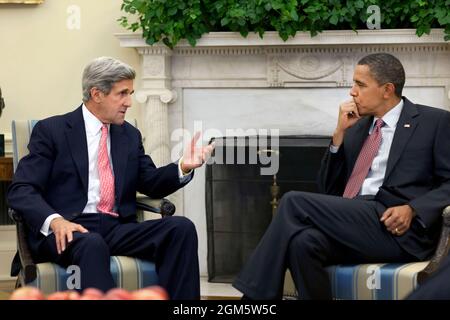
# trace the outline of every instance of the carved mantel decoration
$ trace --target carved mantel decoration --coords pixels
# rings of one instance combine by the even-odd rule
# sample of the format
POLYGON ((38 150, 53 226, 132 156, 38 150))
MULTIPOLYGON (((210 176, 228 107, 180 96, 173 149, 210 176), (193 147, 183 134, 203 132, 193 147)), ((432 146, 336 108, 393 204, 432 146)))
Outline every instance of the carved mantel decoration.
MULTIPOLYGON (((443 29, 435 29, 428 35, 417 37, 412 29, 398 30, 362 30, 357 33, 350 31, 326 31, 312 38, 306 33, 299 33, 284 43, 275 32, 267 32, 261 40, 257 34, 250 34, 245 39, 237 33, 211 33, 202 37, 195 48, 182 41, 172 50, 162 45, 148 46, 139 34, 117 34, 121 46, 136 49, 142 57, 140 86, 137 90, 137 99, 142 105, 143 116, 141 130, 144 136, 146 149, 158 165, 172 162, 170 151, 174 143, 170 138, 173 131, 178 128, 192 129, 192 119, 202 120, 204 124, 232 126, 237 122, 246 124, 250 127, 269 125, 268 121, 279 116, 281 107, 285 107, 284 98, 298 94, 299 100, 310 95, 311 88, 326 94, 322 97, 329 100, 333 95, 341 97, 352 84, 353 69, 358 60, 369 53, 378 52, 389 52, 398 57, 406 67, 406 82, 405 89, 423 99, 418 101, 450 109, 450 42, 445 42, 443 29), (226 92, 222 97, 238 97, 236 101, 243 95, 251 96, 255 91, 264 92, 264 100, 272 99, 272 114, 268 107, 260 111, 261 105, 251 106, 248 98, 235 110, 242 111, 242 115, 226 113, 232 105, 219 99, 214 100, 214 94, 226 92), (204 93, 213 97, 206 106, 204 93), (196 109, 192 105, 203 105, 202 110, 196 109), (255 117, 263 112, 263 117, 255 117), (198 100, 191 100, 198 96, 198 100)), ((201 272, 206 273, 206 235, 204 187, 205 179, 199 169, 195 179, 175 200, 177 211, 192 219, 196 225, 199 236, 199 249, 201 272)), ((322 106, 306 105, 304 115, 318 118, 312 133, 308 126, 300 123, 292 123, 286 130, 291 133, 294 127, 303 128, 308 134, 330 134, 334 128, 329 125, 337 114, 334 109, 319 113, 322 106), (321 117, 328 122, 320 124, 321 117)), ((286 122, 292 120, 286 115, 286 122)))

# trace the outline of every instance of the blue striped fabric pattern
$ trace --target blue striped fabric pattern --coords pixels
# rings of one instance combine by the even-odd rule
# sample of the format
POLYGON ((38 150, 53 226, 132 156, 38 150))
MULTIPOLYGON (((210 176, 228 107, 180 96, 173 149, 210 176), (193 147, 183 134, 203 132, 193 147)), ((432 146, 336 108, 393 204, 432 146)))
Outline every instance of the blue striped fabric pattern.
MULTIPOLYGON (((366 264, 344 265, 334 265, 327 268, 332 286, 332 294, 334 299, 339 300, 401 300, 408 296, 417 286, 417 274, 425 268, 429 261, 424 262, 406 263, 366 264)), ((293 297, 297 296, 290 274, 287 273, 285 282, 284 295, 288 297, 293 297)))
POLYGON ((328 269, 333 283, 333 294, 335 299, 350 300, 399 300, 403 299, 417 287, 417 274, 427 266, 428 262, 418 262, 414 263, 398 263, 376 264, 344 265, 333 266, 328 269))
MULTIPOLYGON (((110 270, 117 287, 125 289, 130 291, 158 284, 158 277, 154 263, 135 258, 120 256, 112 256, 110 262, 110 270)), ((49 294, 56 291, 63 291, 68 290, 67 283, 73 284, 73 281, 68 278, 75 274, 70 272, 56 264, 52 263, 41 263, 37 265, 37 276, 35 280, 27 285, 39 288, 45 294, 49 294)))

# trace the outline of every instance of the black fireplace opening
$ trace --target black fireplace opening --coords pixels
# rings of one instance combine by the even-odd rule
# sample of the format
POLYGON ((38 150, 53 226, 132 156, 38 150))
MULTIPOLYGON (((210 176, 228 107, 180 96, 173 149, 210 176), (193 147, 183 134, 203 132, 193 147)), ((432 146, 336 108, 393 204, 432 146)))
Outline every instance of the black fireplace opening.
POLYGON ((206 166, 206 194, 208 278, 210 282, 232 282, 262 237, 272 218, 274 195, 277 201, 287 192, 293 190, 313 192, 317 192, 316 180, 322 157, 330 142, 330 137, 324 136, 280 136, 276 146, 270 145, 254 145, 255 137, 239 137, 215 138, 216 144, 215 155, 223 159, 228 157, 227 161, 220 161, 206 166), (267 158, 258 158, 255 163, 255 156, 258 152, 270 157, 278 157, 278 170, 275 175, 261 174, 261 168, 268 168, 267 158), (242 161, 243 154, 246 159, 242 161))

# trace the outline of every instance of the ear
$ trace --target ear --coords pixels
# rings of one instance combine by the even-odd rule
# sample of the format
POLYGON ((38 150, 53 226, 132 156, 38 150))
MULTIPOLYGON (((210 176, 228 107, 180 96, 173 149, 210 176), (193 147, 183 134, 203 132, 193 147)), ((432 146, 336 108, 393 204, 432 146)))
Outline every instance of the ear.
POLYGON ((96 87, 92 87, 90 90, 90 92, 91 98, 94 102, 99 103, 101 102, 103 93, 96 87))
POLYGON ((388 83, 384 84, 384 86, 385 91, 384 94, 384 98, 391 98, 389 97, 395 96, 395 85, 392 83, 388 83))

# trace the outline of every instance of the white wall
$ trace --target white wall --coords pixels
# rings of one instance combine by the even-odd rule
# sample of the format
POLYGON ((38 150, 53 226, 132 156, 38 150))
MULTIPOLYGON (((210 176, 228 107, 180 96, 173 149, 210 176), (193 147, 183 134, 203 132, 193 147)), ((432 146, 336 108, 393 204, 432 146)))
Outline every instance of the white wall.
MULTIPOLYGON (((0 4, 0 83, 6 103, 6 107, 0 120, 0 133, 10 133, 10 124, 12 119, 42 118, 71 111, 81 103, 81 75, 83 67, 95 57, 105 55, 114 57, 128 63, 135 68, 139 68, 139 57, 134 49, 121 48, 114 33, 125 32, 116 20, 123 14, 120 10, 121 0, 47 0, 41 5, 14 5, 0 4), (76 5, 80 10, 80 29, 70 30, 67 25, 75 16, 67 10, 76 5)), ((134 103, 134 108, 129 109, 127 119, 139 118, 138 103, 134 103)))

